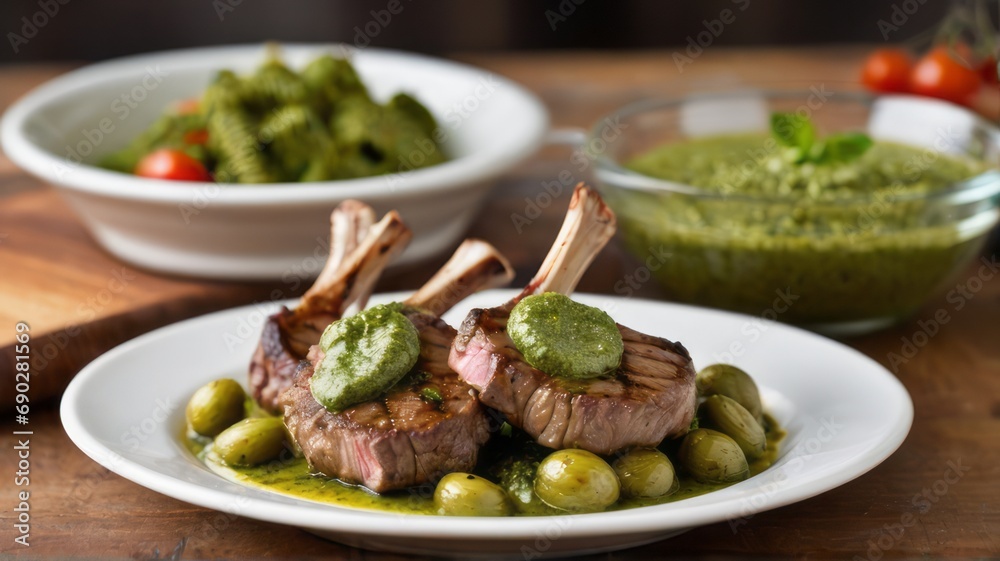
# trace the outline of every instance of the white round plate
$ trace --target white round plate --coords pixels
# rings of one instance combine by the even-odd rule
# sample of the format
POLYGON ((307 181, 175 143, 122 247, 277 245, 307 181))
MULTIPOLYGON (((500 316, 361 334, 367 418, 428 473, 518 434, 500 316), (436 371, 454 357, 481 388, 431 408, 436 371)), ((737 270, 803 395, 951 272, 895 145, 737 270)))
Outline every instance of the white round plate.
MULTIPOLYGON (((841 344, 802 330, 744 315, 661 302, 581 294, 576 299, 606 309, 620 322, 638 330, 682 342, 690 351, 697 367, 728 359, 753 374, 761 387, 766 407, 788 432, 775 464, 765 472, 726 489, 669 504, 605 513, 548 517, 462 518, 385 513, 331 506, 240 485, 217 476, 190 454, 181 441, 186 400, 200 386, 221 376, 243 380, 263 321, 279 304, 245 306, 188 320, 145 334, 110 351, 83 369, 68 387, 60 407, 63 424, 70 437, 89 457, 116 473, 150 489, 190 503, 251 518, 296 526, 345 544, 370 549, 457 556, 562 555, 614 550, 658 540, 700 525, 741 518, 812 497, 850 481, 878 465, 902 443, 912 422, 912 402, 900 382, 873 360, 841 344)), ((495 289, 471 297, 444 317, 455 326, 472 307, 491 307, 509 299, 515 292, 495 289)), ((374 303, 402 299, 404 294, 389 294, 376 296, 374 303)))

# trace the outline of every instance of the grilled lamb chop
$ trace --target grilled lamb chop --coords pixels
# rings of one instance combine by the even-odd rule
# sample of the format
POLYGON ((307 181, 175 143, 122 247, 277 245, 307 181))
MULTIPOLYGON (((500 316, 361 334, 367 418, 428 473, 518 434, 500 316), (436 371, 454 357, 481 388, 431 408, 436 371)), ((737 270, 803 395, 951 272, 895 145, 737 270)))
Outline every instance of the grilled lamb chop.
POLYGON ((475 465, 479 449, 489 438, 489 417, 472 390, 448 367, 448 355, 456 331, 438 316, 476 290, 508 284, 514 275, 506 261, 493 247, 483 241, 467 240, 433 278, 405 302, 403 312, 417 328, 421 347, 419 358, 412 371, 381 398, 352 406, 338 413, 330 412, 313 397, 309 384, 315 367, 324 357, 319 345, 312 347, 292 386, 280 397, 286 426, 312 467, 325 475, 382 492, 433 482, 449 472, 471 470, 475 465))
POLYGON ((692 422, 696 405, 695 374, 689 354, 679 343, 640 333, 619 324, 618 328, 625 342, 621 366, 612 376, 583 381, 564 382, 529 365, 506 332, 507 321, 512 308, 525 296, 547 292, 571 293, 589 264, 615 232, 615 217, 596 193, 581 184, 575 190, 565 221, 556 241, 535 277, 519 295, 497 308, 472 310, 460 327, 448 361, 462 379, 478 390, 481 403, 504 414, 511 424, 522 429, 540 444, 554 449, 579 448, 605 455, 632 446, 656 446, 666 437, 684 434, 692 422))
POLYGON ((411 234, 394 211, 387 213, 379 223, 374 225, 374 211, 362 202, 349 200, 340 204, 331 215, 330 253, 326 265, 311 288, 305 293, 299 305, 293 311, 285 308, 268 318, 264 326, 260 342, 251 362, 249 372, 249 386, 253 397, 262 408, 272 413, 281 413, 276 400, 291 383, 300 362, 306 358, 309 347, 318 343, 325 327, 340 317, 354 303, 363 308, 382 270, 408 244, 411 234))

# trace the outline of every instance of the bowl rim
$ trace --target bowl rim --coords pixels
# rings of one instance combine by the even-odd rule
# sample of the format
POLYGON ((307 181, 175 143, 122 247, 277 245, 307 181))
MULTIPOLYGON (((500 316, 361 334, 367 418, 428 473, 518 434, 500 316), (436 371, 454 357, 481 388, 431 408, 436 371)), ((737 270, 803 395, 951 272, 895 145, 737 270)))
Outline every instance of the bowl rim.
POLYGON ((420 194, 461 189, 494 176, 534 153, 541 147, 549 128, 549 113, 538 96, 517 83, 493 71, 446 59, 405 51, 372 47, 360 49, 346 43, 280 43, 282 53, 350 53, 357 56, 434 66, 479 77, 488 76, 519 105, 522 132, 501 149, 486 154, 474 153, 426 168, 368 177, 342 180, 253 184, 209 182, 187 182, 179 186, 177 181, 151 179, 104 169, 85 162, 76 164, 35 144, 25 133, 25 125, 48 105, 73 95, 75 88, 94 86, 104 80, 144 65, 203 60, 208 56, 220 61, 219 68, 225 68, 225 58, 260 53, 263 57, 264 43, 188 48, 137 54, 89 64, 54 77, 25 94, 7 109, 0 122, 0 146, 13 162, 30 173, 54 185, 90 194, 127 200, 188 205, 195 196, 209 197, 213 205, 228 206, 288 205, 355 198, 375 202, 420 194))
MULTIPOLYGON (((723 201, 780 204, 785 205, 806 203, 814 207, 831 207, 865 205, 872 203, 872 193, 867 193, 830 199, 814 199, 792 195, 782 196, 740 193, 732 194, 709 190, 691 185, 657 178, 636 172, 624 167, 608 155, 606 150, 597 153, 588 149, 590 156, 595 162, 595 175, 608 187, 640 191, 674 193, 711 201, 723 201)), ((786 89, 745 87, 724 91, 700 92, 665 97, 649 98, 622 106, 600 118, 588 129, 585 147, 594 146, 593 141, 601 138, 606 123, 647 111, 681 105, 692 101, 719 100, 750 97, 769 99, 806 99, 811 91, 799 88, 786 89)), ((877 200, 884 202, 936 201, 957 204, 972 202, 1000 196, 1000 169, 993 167, 978 174, 940 189, 924 193, 909 193, 881 196, 877 200)), ((1000 128, 971 110, 942 100, 907 94, 887 94, 881 95, 857 91, 839 91, 830 101, 837 103, 848 101, 872 105, 876 100, 897 98, 946 107, 964 112, 979 127, 985 130, 994 144, 1000 145, 1000 128)))

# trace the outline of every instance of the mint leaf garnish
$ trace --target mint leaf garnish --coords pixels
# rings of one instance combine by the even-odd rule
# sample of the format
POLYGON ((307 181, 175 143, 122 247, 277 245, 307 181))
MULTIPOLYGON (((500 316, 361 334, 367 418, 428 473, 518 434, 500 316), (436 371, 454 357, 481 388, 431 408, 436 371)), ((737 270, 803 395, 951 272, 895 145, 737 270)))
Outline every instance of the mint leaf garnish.
POLYGON ((808 152, 816 137, 815 128, 809 119, 794 113, 774 113, 771 117, 771 130, 778 142, 785 146, 800 149, 804 154, 808 152))
POLYGON ((824 140, 824 148, 817 157, 817 163, 841 163, 855 160, 865 153, 873 144, 872 139, 865 134, 854 132, 829 135, 824 140))
POLYGON ((785 147, 786 157, 792 162, 798 164, 807 163, 822 164, 845 163, 858 158, 873 145, 872 139, 865 134, 856 132, 832 134, 822 139, 817 138, 816 130, 810 119, 795 113, 772 113, 771 118, 771 132, 779 144, 785 147))

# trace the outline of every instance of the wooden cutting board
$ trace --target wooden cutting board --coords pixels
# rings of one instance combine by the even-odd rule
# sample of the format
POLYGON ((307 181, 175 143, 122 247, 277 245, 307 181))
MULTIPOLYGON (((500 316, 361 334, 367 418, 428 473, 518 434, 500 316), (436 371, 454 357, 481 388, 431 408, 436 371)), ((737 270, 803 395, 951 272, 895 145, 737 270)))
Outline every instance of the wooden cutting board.
POLYGON ((181 318, 266 298, 271 287, 259 284, 196 281, 151 274, 119 261, 99 248, 60 197, 51 189, 40 189, 6 197, 0 207, 0 371, 14 367, 15 324, 22 321, 29 325, 32 374, 30 395, 33 401, 39 401, 58 393, 78 369, 106 350, 137 335, 181 318))

